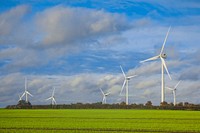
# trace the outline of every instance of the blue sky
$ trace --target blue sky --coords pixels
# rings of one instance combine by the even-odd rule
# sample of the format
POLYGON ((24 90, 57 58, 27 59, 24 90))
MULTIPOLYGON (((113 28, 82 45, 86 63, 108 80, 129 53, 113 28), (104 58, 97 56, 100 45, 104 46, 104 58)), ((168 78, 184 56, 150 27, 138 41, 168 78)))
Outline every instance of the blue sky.
MULTIPOLYGON (((18 94, 21 95, 24 89, 24 77, 28 77, 29 91, 35 96, 29 100, 34 104, 50 104, 45 100, 51 93, 52 87, 56 87, 55 95, 58 103, 72 103, 81 102, 85 103, 98 102, 102 99, 99 87, 106 91, 110 91, 112 95, 106 100, 110 103, 115 103, 124 101, 124 97, 118 96, 123 82, 123 76, 118 65, 122 65, 128 75, 136 74, 140 75, 130 82, 130 103, 146 103, 149 99, 157 106, 160 101, 160 62, 158 61, 140 64, 139 61, 158 54, 163 42, 168 28, 172 27, 166 44, 165 51, 168 56, 166 62, 173 80, 170 81, 166 75, 166 86, 173 86, 180 80, 182 80, 177 92, 177 101, 182 102, 186 101, 199 104, 200 84, 199 86, 200 76, 199 59, 200 46, 198 42, 200 42, 200 2, 197 0, 178 0, 174 1, 170 0, 165 1, 131 0, 120 1, 110 0, 103 2, 99 0, 76 0, 64 2, 60 0, 53 1, 25 0, 10 0, 6 1, 1 1, 0 8, 0 78, 0 108, 10 104, 16 104, 18 99, 18 94)), ((166 89, 166 102, 173 102, 172 94, 166 89)))

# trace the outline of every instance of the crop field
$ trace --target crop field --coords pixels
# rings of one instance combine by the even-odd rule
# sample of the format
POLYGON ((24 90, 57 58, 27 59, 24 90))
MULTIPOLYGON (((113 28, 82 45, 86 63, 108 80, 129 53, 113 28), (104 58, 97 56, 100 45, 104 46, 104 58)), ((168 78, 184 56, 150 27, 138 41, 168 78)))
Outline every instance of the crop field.
POLYGON ((94 133, 102 132, 117 133, 132 132, 137 133, 141 132, 150 133, 154 132, 158 133, 171 132, 181 133, 185 132, 190 133, 200 133, 200 111, 180 111, 158 110, 118 110, 88 109, 81 109, 51 110, 14 110, 0 109, 0 132, 2 133, 11 132, 28 133, 32 132, 36 133, 43 132, 41 133, 50 132, 85 133, 91 132, 94 133))

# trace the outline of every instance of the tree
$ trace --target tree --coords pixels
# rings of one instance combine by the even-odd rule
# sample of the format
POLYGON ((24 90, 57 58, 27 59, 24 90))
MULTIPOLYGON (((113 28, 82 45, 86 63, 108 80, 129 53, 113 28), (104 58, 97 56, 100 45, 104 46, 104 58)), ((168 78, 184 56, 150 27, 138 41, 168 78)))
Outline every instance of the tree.
POLYGON ((150 107, 152 106, 152 102, 150 101, 146 101, 148 102, 144 105, 150 107))
POLYGON ((167 106, 169 104, 165 101, 164 101, 160 103, 160 106, 167 106))
POLYGON ((183 106, 183 102, 178 103, 177 105, 182 107, 183 106))
POLYGON ((124 101, 119 104, 121 105, 126 105, 126 103, 124 101))
POLYGON ((32 106, 30 102, 29 101, 27 102, 24 100, 20 100, 17 105, 17 107, 22 108, 32 108, 32 106))

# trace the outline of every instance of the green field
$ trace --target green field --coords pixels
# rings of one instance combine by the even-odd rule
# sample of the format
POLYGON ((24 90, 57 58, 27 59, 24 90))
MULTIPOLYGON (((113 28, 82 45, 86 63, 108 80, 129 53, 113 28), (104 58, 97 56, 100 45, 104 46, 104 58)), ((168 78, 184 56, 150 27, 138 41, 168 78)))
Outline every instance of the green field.
POLYGON ((120 133, 127 132, 144 132, 148 133, 153 132, 185 132, 194 133, 200 132, 200 111, 180 111, 158 110, 100 110, 93 109, 77 110, 70 109, 68 110, 12 110, 0 109, 0 132, 35 132, 53 132, 84 133, 91 132, 95 133, 100 132, 120 133))

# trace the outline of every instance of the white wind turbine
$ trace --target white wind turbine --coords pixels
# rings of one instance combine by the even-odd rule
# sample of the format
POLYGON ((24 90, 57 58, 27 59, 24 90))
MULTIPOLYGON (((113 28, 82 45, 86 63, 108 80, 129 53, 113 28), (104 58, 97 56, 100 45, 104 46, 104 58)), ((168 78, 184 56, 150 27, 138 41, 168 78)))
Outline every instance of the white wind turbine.
POLYGON ((142 63, 148 61, 156 60, 160 58, 161 62, 161 102, 164 102, 165 100, 165 92, 164 77, 164 69, 165 69, 170 79, 171 79, 171 77, 168 70, 166 65, 165 60, 167 57, 168 56, 164 53, 164 49, 166 42, 166 41, 168 37, 169 32, 171 27, 170 26, 168 30, 164 41, 159 55, 155 56, 145 60, 139 62, 142 63))
POLYGON ((175 88, 167 87, 166 88, 172 91, 174 98, 174 107, 176 104, 176 92, 177 88, 181 81, 180 81, 173 87, 175 88))
POLYGON ((121 89, 120 96, 126 84, 126 105, 130 104, 129 103, 129 102, 128 98, 129 96, 128 92, 129 94, 128 88, 128 84, 130 79, 137 76, 137 75, 130 76, 126 76, 123 70, 122 66, 120 66, 122 72, 125 79, 124 78, 124 82, 121 89))
POLYGON ((27 86, 27 78, 25 78, 25 90, 21 97, 21 98, 25 96, 25 100, 28 104, 28 95, 32 96, 33 97, 32 93, 31 95, 30 92, 27 91, 28 86, 27 88, 28 84, 27 86))
POLYGON ((111 94, 109 93, 111 92, 104 93, 102 89, 100 87, 101 92, 103 96, 102 104, 106 104, 106 97, 111 94))
POLYGON ((50 97, 45 100, 51 100, 51 104, 54 105, 56 105, 57 104, 55 98, 54 94, 55 90, 55 86, 53 89, 53 91, 51 97, 50 97))

